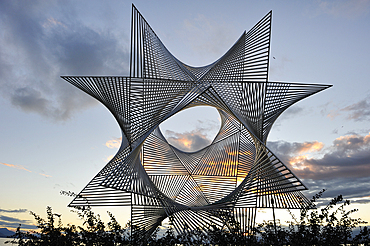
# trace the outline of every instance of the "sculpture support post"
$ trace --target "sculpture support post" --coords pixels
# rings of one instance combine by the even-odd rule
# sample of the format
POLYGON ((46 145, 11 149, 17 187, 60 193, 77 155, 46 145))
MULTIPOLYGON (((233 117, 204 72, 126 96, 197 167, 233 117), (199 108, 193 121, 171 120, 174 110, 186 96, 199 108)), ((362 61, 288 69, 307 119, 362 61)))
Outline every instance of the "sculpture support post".
POLYGON ((274 205, 274 200, 275 199, 271 198, 272 209, 273 213, 273 220, 274 224, 275 238, 277 244, 278 238, 276 224, 275 214, 274 205))

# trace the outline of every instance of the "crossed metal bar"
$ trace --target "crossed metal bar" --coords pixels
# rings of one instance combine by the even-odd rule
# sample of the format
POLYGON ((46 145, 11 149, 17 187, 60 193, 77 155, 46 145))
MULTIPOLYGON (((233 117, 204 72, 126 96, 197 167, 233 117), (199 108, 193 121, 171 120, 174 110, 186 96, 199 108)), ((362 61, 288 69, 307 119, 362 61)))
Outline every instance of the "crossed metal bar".
POLYGON ((148 237, 169 216, 177 232, 205 230, 213 225, 223 228, 236 229, 243 233, 250 233, 255 221, 257 208, 285 208, 294 209, 314 206, 300 191, 308 189, 279 158, 266 147, 267 137, 273 124, 280 114, 293 104, 330 86, 331 85, 278 82, 268 82, 268 76, 272 11, 263 17, 250 31, 244 32, 234 45, 219 59, 212 64, 202 67, 193 67, 183 63, 177 59, 169 52, 137 9, 132 5, 131 54, 130 76, 62 76, 62 78, 98 100, 113 114, 122 131, 122 142, 119 150, 112 160, 96 175, 68 206, 131 206, 132 231, 142 237, 148 237), (188 108, 205 105, 215 107, 219 112, 221 119, 221 126, 217 135, 210 145, 193 153, 184 152, 169 144, 161 132, 159 124, 179 112, 188 108), (271 204, 272 198, 276 204, 271 204))

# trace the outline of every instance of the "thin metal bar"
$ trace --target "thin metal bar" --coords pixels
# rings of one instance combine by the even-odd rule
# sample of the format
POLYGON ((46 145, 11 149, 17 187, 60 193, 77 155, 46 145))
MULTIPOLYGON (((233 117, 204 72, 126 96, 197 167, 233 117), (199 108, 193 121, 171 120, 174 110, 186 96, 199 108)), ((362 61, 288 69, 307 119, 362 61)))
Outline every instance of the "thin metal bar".
POLYGON ((170 53, 138 10, 132 4, 131 34, 130 77, 110 76, 62 76, 63 79, 100 101, 113 114, 122 131, 122 141, 121 146, 114 158, 90 181, 68 206, 131 206, 131 233, 137 233, 141 237, 148 237, 166 217, 171 217, 175 228, 178 232, 195 230, 215 224, 220 228, 230 228, 240 223, 239 233, 250 235, 255 224, 257 208, 272 208, 275 222, 275 208, 297 208, 314 206, 300 191, 308 189, 282 161, 273 154, 266 145, 267 138, 274 122, 287 108, 305 98, 330 87, 330 85, 281 82, 268 82, 270 51, 272 11, 268 13, 249 31, 243 33, 235 43, 223 56, 213 63, 202 67, 193 67, 181 62, 170 53), (212 106, 218 110, 221 120, 221 126, 217 135, 210 145, 198 151, 190 153, 180 150, 168 143, 159 128, 160 124, 180 111, 200 105, 212 106))

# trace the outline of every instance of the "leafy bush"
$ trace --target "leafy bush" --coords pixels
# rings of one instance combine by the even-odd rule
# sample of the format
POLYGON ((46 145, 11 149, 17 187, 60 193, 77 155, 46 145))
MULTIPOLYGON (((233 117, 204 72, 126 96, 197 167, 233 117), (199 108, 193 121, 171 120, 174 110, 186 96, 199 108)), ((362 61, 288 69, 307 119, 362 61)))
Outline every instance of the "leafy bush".
MULTIPOLYGON (((47 216, 46 221, 35 213, 31 212, 37 223, 38 231, 32 232, 22 232, 19 225, 13 240, 8 242, 24 246, 44 245, 67 246, 83 245, 92 246, 145 245, 299 245, 357 245, 370 245, 370 230, 366 227, 360 227, 360 233, 353 237, 352 230, 365 222, 360 219, 354 219, 349 216, 358 210, 354 209, 346 212, 346 208, 351 201, 345 200, 341 195, 332 199, 328 205, 320 209, 301 208, 299 220, 291 214, 293 221, 287 226, 281 226, 279 219, 276 226, 270 221, 257 225, 254 229, 254 234, 246 236, 240 233, 237 224, 227 230, 213 225, 206 229, 202 228, 191 232, 187 230, 182 234, 176 235, 171 225, 162 237, 157 238, 158 228, 149 238, 143 239, 139 236, 143 233, 128 222, 125 227, 121 227, 112 214, 108 212, 110 220, 106 225, 90 208, 79 208, 76 213, 84 221, 82 226, 68 225, 64 226, 61 221, 61 215, 54 213, 51 208, 47 207, 47 216), (132 228, 134 233, 130 233, 132 228)), ((311 202, 316 202, 323 194, 324 190, 312 198, 311 202)))
MULTIPOLYGON (((346 211, 344 208, 350 204, 350 200, 344 200, 341 194, 331 200, 324 208, 318 209, 314 209, 302 208, 300 211, 300 217, 298 221, 291 213, 291 215, 294 221, 289 223, 287 228, 283 227, 279 224, 276 228, 276 233, 272 222, 265 222, 255 227, 256 235, 260 237, 259 243, 262 245, 283 245, 287 244, 294 245, 326 245, 334 245, 349 244, 356 245, 360 243, 370 243, 369 234, 366 227, 360 231, 360 234, 354 238, 352 238, 352 230, 356 227, 367 222, 361 220, 360 218, 354 219, 350 217, 351 214, 357 211, 357 209, 346 211)), ((311 202, 316 202, 322 195, 325 190, 322 190, 311 199, 311 202)))
POLYGON ((110 245, 114 246, 119 245, 130 245, 129 230, 128 226, 124 228, 121 227, 112 214, 108 212, 111 221, 106 225, 101 220, 99 215, 95 215, 90 208, 77 210, 78 216, 84 220, 83 224, 84 227, 72 225, 63 226, 61 219, 61 215, 53 213, 51 207, 47 207, 47 219, 45 220, 35 213, 31 212, 37 223, 38 231, 29 232, 25 233, 20 231, 21 224, 17 229, 16 233, 13 240, 8 243, 16 243, 22 246, 47 246, 51 245, 60 246, 73 246, 77 245, 96 246, 110 245), (58 218, 58 222, 55 226, 55 218, 58 218))

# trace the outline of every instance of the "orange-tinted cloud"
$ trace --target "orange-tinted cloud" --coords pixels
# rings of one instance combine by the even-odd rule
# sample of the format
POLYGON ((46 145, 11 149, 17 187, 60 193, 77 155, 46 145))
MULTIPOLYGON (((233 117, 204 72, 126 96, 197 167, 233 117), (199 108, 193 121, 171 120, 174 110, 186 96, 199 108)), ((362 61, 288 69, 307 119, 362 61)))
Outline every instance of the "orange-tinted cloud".
POLYGON ((117 138, 110 140, 108 140, 105 144, 106 147, 111 148, 111 149, 116 148, 118 149, 120 147, 122 139, 122 136, 121 138, 117 138))
POLYGON ((298 154, 299 153, 316 152, 322 150, 322 149, 324 146, 325 145, 321 142, 316 141, 312 142, 308 142, 302 143, 302 144, 298 150, 298 154))
POLYGON ((62 23, 61 22, 57 20, 52 17, 49 17, 45 23, 44 22, 42 26, 45 28, 50 28, 54 26, 64 26, 62 27, 67 28, 67 26, 62 23))
POLYGON ((340 113, 336 110, 331 110, 327 115, 327 117, 331 119, 332 120, 336 118, 336 117, 340 115, 340 113))
POLYGON ((44 173, 39 173, 39 175, 46 177, 53 177, 51 175, 43 174, 44 173))
MULTIPOLYGON (((0 162, 0 164, 13 168, 26 171, 31 173, 33 172, 24 167, 20 165, 17 165, 5 163, 0 162)), ((52 177, 51 175, 43 174, 44 173, 39 173, 39 175, 46 177, 52 177)))
POLYGON ((166 137, 169 143, 177 148, 182 150, 184 151, 191 152, 199 150, 205 147, 211 143, 211 140, 207 138, 206 134, 204 134, 200 131, 194 130, 196 131, 187 132, 183 133, 179 133, 167 130, 166 133, 166 137))
POLYGON ((0 162, 0 164, 10 167, 15 168, 21 170, 27 171, 29 172, 33 172, 20 165, 16 165, 4 163, 0 162))
POLYGON ((332 145, 324 150, 322 144, 317 142, 305 143, 274 142, 271 149, 280 157, 284 163, 291 166, 297 176, 304 179, 321 180, 328 180, 334 178, 353 178, 370 177, 370 133, 364 136, 355 134, 340 136, 334 140, 332 145), (316 151, 323 155, 319 157, 310 157, 309 153, 316 151))
POLYGON ((367 145, 370 143, 370 132, 368 135, 364 136, 355 135, 351 135, 341 136, 335 139, 334 142, 333 141, 335 147, 340 148, 346 148, 347 146, 347 149, 361 148, 362 146, 367 145))

